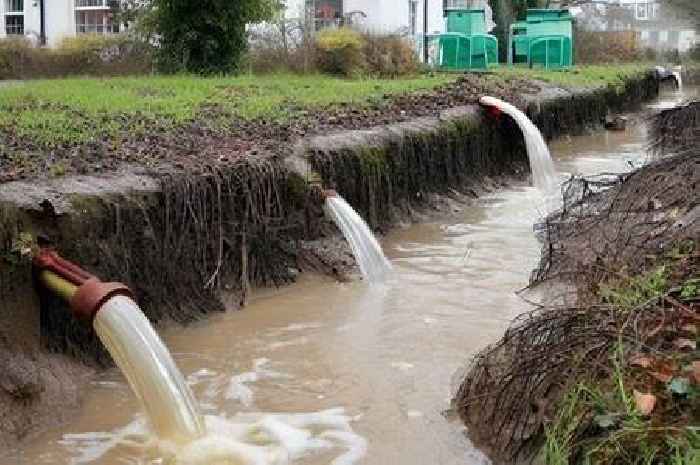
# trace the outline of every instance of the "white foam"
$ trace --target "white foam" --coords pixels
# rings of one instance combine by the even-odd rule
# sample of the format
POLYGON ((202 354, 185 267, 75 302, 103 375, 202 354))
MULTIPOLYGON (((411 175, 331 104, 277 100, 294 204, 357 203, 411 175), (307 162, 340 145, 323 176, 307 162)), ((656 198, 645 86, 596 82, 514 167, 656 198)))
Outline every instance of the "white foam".
POLYGON ((225 398, 231 400, 236 400, 247 407, 252 406, 254 401, 254 394, 252 390, 248 385, 256 382, 262 379, 287 379, 292 376, 265 368, 271 361, 266 358, 254 359, 252 371, 244 372, 234 376, 230 379, 228 388, 225 394, 225 398))
POLYGON ((212 415, 204 416, 207 434, 186 444, 158 440, 150 430, 143 418, 138 418, 128 425, 112 432, 65 435, 61 442, 75 454, 72 463, 78 465, 93 463, 105 457, 111 450, 125 447, 148 459, 147 463, 155 463, 173 465, 288 465, 312 454, 325 453, 332 457, 331 465, 355 465, 367 454, 367 440, 353 432, 351 425, 352 418, 346 415, 344 409, 337 408, 318 412, 295 414, 270 414, 258 413, 240 414, 230 418, 212 415))
POLYGON ((408 371, 414 368, 414 365, 410 363, 401 361, 399 362, 392 362, 391 365, 392 367, 397 369, 401 371, 408 371))

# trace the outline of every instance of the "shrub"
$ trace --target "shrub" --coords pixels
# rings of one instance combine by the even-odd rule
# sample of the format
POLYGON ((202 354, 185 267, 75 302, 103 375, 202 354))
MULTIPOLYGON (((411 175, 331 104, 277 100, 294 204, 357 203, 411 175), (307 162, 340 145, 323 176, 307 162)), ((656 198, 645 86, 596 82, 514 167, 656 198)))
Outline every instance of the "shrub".
POLYGON ((152 0, 141 7, 141 23, 149 29, 148 34, 157 36, 159 41, 157 52, 159 66, 163 71, 173 72, 186 71, 205 74, 232 72, 238 69, 248 44, 246 30, 248 24, 271 19, 281 4, 275 0, 152 0))
POLYGON ((364 73, 366 69, 367 65, 364 49, 365 45, 365 38, 358 32, 349 28, 340 28, 336 29, 326 29, 320 32, 316 38, 317 54, 317 63, 320 70, 327 73, 347 76, 351 76, 364 73))
POLYGON ((635 61, 641 59, 641 52, 638 46, 637 35, 631 31, 609 31, 605 32, 597 31, 588 31, 577 27, 575 34, 575 43, 576 63, 582 64, 610 63, 635 61))
POLYGON ((411 42, 398 36, 383 36, 365 35, 365 41, 364 52, 367 64, 367 69, 372 75, 382 77, 395 77, 417 73, 420 67, 420 63, 415 50, 411 42))
POLYGON ((34 47, 27 39, 12 39, 0 40, 0 79, 22 79, 62 77, 72 75, 91 75, 102 76, 143 74, 151 71, 151 47, 147 44, 132 39, 126 36, 115 36, 111 37, 86 35, 74 38, 65 39, 56 49, 34 47))

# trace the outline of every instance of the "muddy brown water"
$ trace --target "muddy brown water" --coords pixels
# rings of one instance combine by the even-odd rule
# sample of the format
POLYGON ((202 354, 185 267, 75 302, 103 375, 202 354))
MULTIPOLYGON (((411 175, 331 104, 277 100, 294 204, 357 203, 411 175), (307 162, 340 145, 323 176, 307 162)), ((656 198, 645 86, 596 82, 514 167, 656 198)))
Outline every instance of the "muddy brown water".
MULTIPOLYGON (((396 463, 406 465, 487 463, 487 459, 471 445, 460 422, 445 414, 456 379, 472 354, 500 337, 511 319, 529 307, 515 292, 525 286, 539 256, 539 245, 531 231, 537 215, 537 193, 524 183, 492 194, 442 220, 397 229, 381 241, 395 272, 385 285, 370 287, 360 282, 340 284, 316 277, 305 277, 297 284, 280 290, 260 292, 244 311, 214 316, 207 321, 191 327, 165 329, 163 336, 206 413, 230 417, 242 412, 271 412, 306 413, 342 406, 352 419, 352 430, 366 441, 366 451, 357 463, 382 465, 396 463)), ((91 382, 83 405, 71 423, 41 435, 20 448, 0 454, 0 464, 162 464, 163 460, 145 453, 138 440, 129 440, 128 426, 141 416, 137 403, 120 373, 112 369, 91 382)), ((635 124, 623 132, 599 131, 587 136, 564 138, 549 145, 560 173, 622 172, 645 155, 646 131, 644 124, 635 124)), ((331 463, 339 454, 330 452, 304 454, 293 462, 308 465, 331 463)), ((656 105, 680 99, 677 94, 665 95, 656 105)))

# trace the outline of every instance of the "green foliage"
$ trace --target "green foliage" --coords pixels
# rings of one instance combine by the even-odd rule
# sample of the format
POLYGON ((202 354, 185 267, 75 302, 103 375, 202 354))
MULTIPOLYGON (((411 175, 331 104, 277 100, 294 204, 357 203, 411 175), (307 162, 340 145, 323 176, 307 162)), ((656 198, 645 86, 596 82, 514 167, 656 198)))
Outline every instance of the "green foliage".
POLYGON ((272 18, 281 5, 276 0, 152 0, 147 11, 143 12, 144 18, 142 22, 159 41, 158 54, 158 62, 163 71, 174 72, 185 71, 203 74, 225 73, 235 71, 247 46, 246 25, 272 18))
POLYGON ((522 66, 502 67, 497 71, 497 76, 504 78, 519 77, 542 81, 569 88, 596 88, 612 86, 622 90, 626 81, 648 71, 650 65, 643 63, 627 63, 613 66, 605 65, 596 65, 576 66, 570 69, 553 71, 540 69, 532 69, 522 66))
POLYGON ((690 300, 696 298, 700 295, 700 278, 694 278, 686 281, 681 287, 681 292, 680 297, 686 300, 690 300))
MULTIPOLYGON (((555 418, 545 429, 545 442, 543 450, 545 465, 569 465, 580 430, 584 426, 588 413, 586 406, 593 399, 589 388, 583 384, 577 384, 564 395, 561 401, 555 418)), ((601 418, 599 423, 609 428, 615 421, 611 419, 601 418)))
POLYGON ((347 76, 360 75, 365 72, 367 64, 364 52, 365 41, 362 35, 358 32, 349 28, 340 28, 336 29, 326 29, 320 32, 316 38, 316 42, 318 50, 318 65, 320 70, 325 73, 347 76))
POLYGON ((611 285, 602 285, 600 289, 600 294, 603 299, 609 303, 624 310, 629 310, 654 298, 662 295, 668 290, 669 284, 669 270, 667 266, 661 266, 650 272, 637 276, 625 278, 611 285))
MULTIPOLYGON (((670 423, 666 424, 657 418, 643 416, 638 412, 630 394, 628 374, 623 370, 622 347, 621 342, 616 348, 611 358, 614 368, 611 379, 599 381, 594 384, 581 382, 575 385, 564 394, 558 404, 555 417, 545 429, 545 441, 542 452, 545 465, 667 465, 695 465, 700 457, 700 436, 698 428, 670 423)), ((678 383, 682 391, 685 386, 678 383)))

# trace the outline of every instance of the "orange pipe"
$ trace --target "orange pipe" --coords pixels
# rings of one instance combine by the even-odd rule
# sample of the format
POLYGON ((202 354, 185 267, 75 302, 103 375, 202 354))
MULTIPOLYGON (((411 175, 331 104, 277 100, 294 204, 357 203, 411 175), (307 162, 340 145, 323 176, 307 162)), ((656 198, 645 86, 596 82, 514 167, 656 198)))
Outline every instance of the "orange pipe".
POLYGON ((34 258, 33 263, 42 284, 48 289, 68 302, 75 318, 79 320, 91 323, 97 313, 108 300, 118 295, 123 295, 133 299, 133 293, 126 285, 119 283, 104 283, 72 262, 64 259, 56 252, 49 248, 42 248, 34 258))

